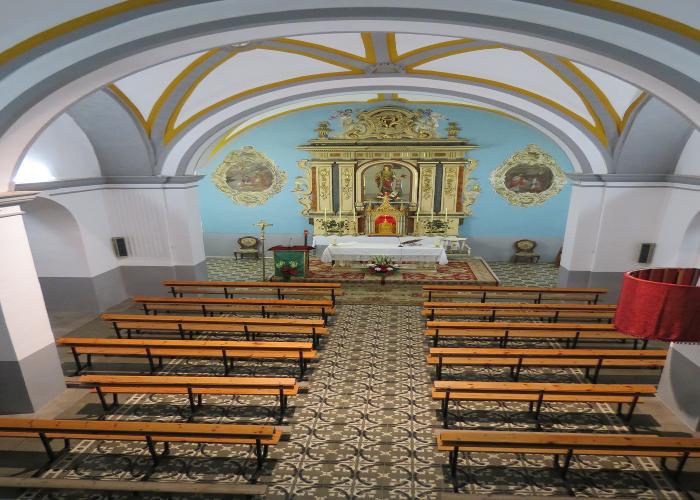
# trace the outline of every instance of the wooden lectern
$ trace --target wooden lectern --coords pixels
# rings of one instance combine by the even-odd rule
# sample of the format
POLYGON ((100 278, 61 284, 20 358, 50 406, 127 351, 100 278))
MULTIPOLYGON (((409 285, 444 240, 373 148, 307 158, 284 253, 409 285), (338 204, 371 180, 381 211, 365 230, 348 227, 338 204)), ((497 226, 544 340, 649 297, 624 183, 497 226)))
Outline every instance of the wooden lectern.
POLYGON ((303 278, 308 276, 309 266, 309 251, 315 247, 302 245, 296 246, 286 246, 278 245, 268 249, 273 252, 275 270, 274 275, 274 279, 281 280, 288 280, 292 278, 303 278))

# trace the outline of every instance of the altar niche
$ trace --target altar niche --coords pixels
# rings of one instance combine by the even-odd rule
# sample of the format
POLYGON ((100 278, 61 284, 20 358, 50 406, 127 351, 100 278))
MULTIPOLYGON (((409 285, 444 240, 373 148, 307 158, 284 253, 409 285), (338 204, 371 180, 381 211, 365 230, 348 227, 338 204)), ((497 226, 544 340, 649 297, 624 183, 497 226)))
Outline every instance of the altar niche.
POLYGON ((304 174, 295 179, 295 191, 303 208, 302 213, 314 227, 314 235, 457 235, 465 216, 471 215, 471 207, 480 192, 480 187, 470 175, 476 167, 476 160, 465 157, 469 150, 478 147, 458 135, 461 128, 454 122, 447 123, 445 138, 438 136, 437 129, 442 116, 428 109, 416 110, 393 106, 384 106, 355 113, 349 109, 337 114, 344 130, 334 135, 329 122, 321 122, 316 129, 318 137, 298 147, 312 156, 298 163, 304 174))

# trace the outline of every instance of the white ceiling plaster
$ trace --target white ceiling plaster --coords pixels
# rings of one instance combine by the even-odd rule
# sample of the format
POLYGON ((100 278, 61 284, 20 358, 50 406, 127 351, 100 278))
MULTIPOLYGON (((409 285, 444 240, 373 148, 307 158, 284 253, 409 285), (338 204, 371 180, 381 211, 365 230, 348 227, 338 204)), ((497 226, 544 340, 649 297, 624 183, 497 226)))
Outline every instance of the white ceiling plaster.
POLYGON ((477 77, 504 83, 525 89, 557 102, 592 123, 593 119, 578 95, 556 75, 539 62, 519 51, 504 49, 488 49, 452 55, 417 66, 416 69, 442 72, 477 77))
POLYGON ((401 55, 416 49, 426 46, 451 41, 459 40, 459 38, 440 36, 413 34, 409 34, 397 33, 395 36, 397 51, 400 57, 401 55))
MULTIPOLYGON (((310 99, 303 99, 305 94, 321 92, 326 96, 335 93, 345 95, 350 90, 381 92, 401 92, 412 91, 409 87, 413 87, 415 92, 424 93, 421 88, 428 87, 437 94, 459 92, 472 95, 475 101, 482 97, 516 107, 529 114, 538 116, 569 137, 587 157, 594 173, 607 173, 607 165, 600 151, 590 138, 565 118, 525 99, 496 90, 434 79, 417 79, 409 77, 393 76, 391 77, 377 77, 348 81, 309 81, 296 86, 272 90, 240 100, 213 113, 193 126, 169 150, 162 165, 161 175, 176 175, 182 158, 193 144, 217 125, 231 118, 266 105, 271 106, 276 102, 292 103, 310 99)), ((518 116, 546 134, 563 149, 573 164, 575 171, 580 171, 579 163, 566 145, 555 135, 538 125, 518 116)), ((196 164, 195 158, 187 172, 192 172, 196 164)))
POLYGON ((333 33, 331 34, 323 34, 292 37, 287 37, 291 39, 325 46, 361 57, 365 57, 365 49, 362 38, 360 33, 333 33))
POLYGON ((176 126, 203 109, 233 95, 261 86, 289 79, 310 75, 347 71, 347 69, 308 57, 295 54, 271 50, 258 49, 237 54, 217 68, 203 79, 185 103, 177 118, 176 126))
POLYGON ((574 62, 574 64, 595 83, 608 98, 619 117, 622 117, 631 104, 641 93, 640 89, 624 81, 609 74, 581 64, 574 62))
POLYGON ((2 15, 0 15, 0 47, 9 47, 39 32, 44 31, 64 22, 110 5, 118 3, 123 0, 73 0, 61 2, 59 7, 56 0, 33 0, 29 1, 11 0, 2 1, 2 15))
POLYGON ((175 59, 146 69, 115 82, 115 84, 134 104, 139 110, 144 118, 147 118, 153 106, 164 90, 177 75, 184 70, 187 66, 205 52, 200 52, 190 55, 175 59))

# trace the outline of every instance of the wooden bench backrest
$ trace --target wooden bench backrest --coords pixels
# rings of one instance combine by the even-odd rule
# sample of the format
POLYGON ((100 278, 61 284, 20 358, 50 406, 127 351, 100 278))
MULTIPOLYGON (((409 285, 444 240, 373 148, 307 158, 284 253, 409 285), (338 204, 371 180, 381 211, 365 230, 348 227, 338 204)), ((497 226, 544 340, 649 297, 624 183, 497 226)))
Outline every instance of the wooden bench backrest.
POLYGON ((649 384, 593 384, 571 383, 541 383, 519 382, 481 382, 467 381, 435 380, 434 389, 438 391, 465 391, 474 392, 478 391, 495 392, 539 392, 578 393, 584 394, 589 393, 613 393, 636 394, 647 394, 652 395, 656 393, 656 386, 649 384))
POLYGON ((502 444, 506 446, 516 444, 524 445, 543 446, 549 445, 579 448, 597 448, 604 447, 617 448, 681 450, 700 450, 700 438, 666 437, 637 434, 591 434, 569 433, 539 432, 474 431, 449 430, 440 432, 438 437, 443 445, 452 445, 485 443, 502 444))
POLYGON ((480 285, 423 285, 422 289, 426 291, 455 291, 478 292, 526 292, 556 294, 566 293, 573 294, 603 294, 608 292, 608 288, 552 288, 521 286, 502 286, 480 285))
POLYGON ((81 375, 80 382, 86 384, 119 385, 151 386, 156 385, 160 386, 229 387, 236 387, 240 386, 251 387, 295 387, 297 383, 296 379, 289 377, 240 377, 192 376, 161 376, 155 377, 151 376, 109 375, 81 375))
POLYGON ((521 303, 505 303, 457 302, 436 302, 424 302, 423 307, 427 309, 523 309, 537 311, 541 310, 546 311, 580 311, 607 312, 616 310, 616 305, 611 305, 563 304, 543 304, 521 303))
POLYGON ((545 357, 588 358, 634 358, 657 359, 665 359, 667 355, 667 350, 638 350, 616 349, 521 349, 499 348, 463 348, 441 347, 431 347, 430 354, 434 356, 441 356, 476 357, 480 356, 495 357, 536 357, 541 358, 545 357))
POLYGON ((324 322, 320 319, 267 318, 253 317, 248 318, 219 316, 211 317, 207 316, 169 315, 118 314, 110 313, 105 313, 99 317, 105 321, 118 322, 129 322, 164 323, 201 323, 213 325, 240 324, 255 324, 297 326, 324 327, 324 322))
POLYGON ((244 437, 266 439, 272 438, 275 433, 275 427, 267 425, 215 424, 183 423, 169 423, 138 421, 139 422, 88 420, 49 420, 10 418, 0 418, 0 432, 26 431, 32 433, 60 431, 69 432, 92 432, 97 435, 102 434, 158 435, 179 436, 244 437))
POLYGON ((167 280, 162 282, 163 285, 169 287, 187 287, 234 288, 297 288, 320 289, 341 289, 341 283, 296 282, 258 282, 214 281, 202 281, 180 280, 167 280))
POLYGON ((558 330, 562 331, 566 330, 573 331, 616 331, 614 324, 576 323, 536 323, 514 322, 482 322, 460 321, 428 321, 425 325, 429 328, 444 330, 455 329, 467 329, 474 330, 478 329, 493 330, 511 330, 515 331, 522 330, 558 330))
POLYGON ((333 304, 331 300, 264 299, 252 298, 222 298, 200 297, 164 297, 142 296, 136 296, 132 299, 135 303, 158 304, 189 304, 198 305, 202 304, 209 305, 244 305, 297 306, 307 306, 332 307, 333 304))
POLYGON ((236 349, 259 350, 313 350, 312 342, 254 341, 226 341, 204 340, 182 340, 160 339, 118 339, 96 338, 75 338, 63 337, 56 340, 58 345, 81 347, 134 347, 200 349, 236 349))

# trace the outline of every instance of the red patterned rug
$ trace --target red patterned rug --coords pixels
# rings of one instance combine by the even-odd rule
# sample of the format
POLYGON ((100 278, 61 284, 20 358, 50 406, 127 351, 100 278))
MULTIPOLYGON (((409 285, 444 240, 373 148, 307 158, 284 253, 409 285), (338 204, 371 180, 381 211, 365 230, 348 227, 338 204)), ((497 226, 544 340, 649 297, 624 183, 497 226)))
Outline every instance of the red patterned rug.
MULTIPOLYGON (((454 260, 443 266, 439 266, 435 269, 411 269, 401 270, 385 277, 386 283, 425 284, 437 283, 474 284, 494 285, 498 284, 498 280, 489 267, 481 258, 471 258, 466 260, 454 260)), ((381 276, 370 273, 363 269, 334 267, 330 264, 326 264, 317 259, 310 259, 310 274, 303 280, 311 282, 347 282, 366 283, 381 282, 381 276)))

